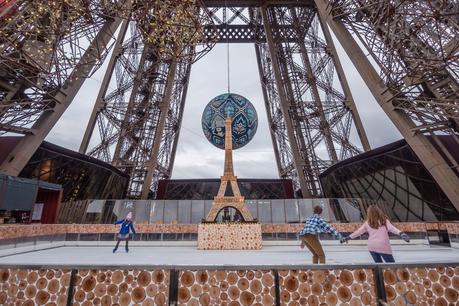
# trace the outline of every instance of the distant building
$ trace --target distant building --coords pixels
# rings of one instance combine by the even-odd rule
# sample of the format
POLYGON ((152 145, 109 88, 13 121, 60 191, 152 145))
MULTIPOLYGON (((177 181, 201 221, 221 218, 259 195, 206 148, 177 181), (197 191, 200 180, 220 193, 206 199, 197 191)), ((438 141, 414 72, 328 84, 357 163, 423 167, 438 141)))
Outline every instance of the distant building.
POLYGON ((35 179, 31 179, 8 176, 0 174, 0 224, 7 223, 28 223, 32 222, 47 223, 55 223, 58 218, 58 212, 62 193, 62 189, 60 185, 41 181, 35 179))
MULTIPOLYGON (((195 200, 212 200, 217 193, 220 185, 220 179, 174 179, 172 180, 160 180, 158 186, 157 199, 176 200, 186 199, 195 200)), ((292 180, 288 179, 238 179, 239 189, 246 200, 257 199, 292 199, 294 196, 292 180)))
MULTIPOLYGON (((398 221, 430 221, 459 220, 459 213, 417 157, 405 140, 401 140, 372 150, 334 164, 320 175, 320 179, 325 197, 332 198, 357 198, 374 200, 383 204, 393 220, 398 221)), ((446 147, 452 156, 459 162, 459 148, 452 137, 444 136, 441 144, 446 147)))
MULTIPOLYGON (((127 188, 129 180, 129 176, 107 163, 80 153, 44 141, 36 151, 30 160, 18 176, 21 177, 35 179, 61 185, 63 189, 62 202, 91 199, 118 199, 125 198, 127 188)), ((0 163, 5 159, 19 141, 21 137, 0 137, 0 163)))

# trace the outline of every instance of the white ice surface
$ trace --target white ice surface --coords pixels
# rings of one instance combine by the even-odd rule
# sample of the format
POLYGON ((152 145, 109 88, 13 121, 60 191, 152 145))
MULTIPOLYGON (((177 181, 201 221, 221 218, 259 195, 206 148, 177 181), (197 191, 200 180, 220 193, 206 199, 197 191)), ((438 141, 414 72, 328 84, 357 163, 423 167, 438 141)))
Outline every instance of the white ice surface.
MULTIPOLYGON (((83 266, 90 265, 141 265, 206 266, 245 265, 267 265, 298 265, 311 264, 311 254, 306 249, 302 250, 297 246, 266 246, 260 251, 208 251, 198 250, 194 247, 162 247, 152 246, 148 247, 132 246, 128 254, 124 251, 124 245, 121 245, 116 253, 112 254, 112 247, 97 246, 93 247, 60 247, 7 256, 0 258, 0 264, 13 265, 79 265, 83 266)), ((459 249, 443 247, 432 247, 424 245, 407 245, 403 246, 392 246, 395 259, 398 263, 445 262, 459 262, 459 249)), ((333 245, 324 247, 328 264, 365 264, 373 262, 365 246, 333 245)))

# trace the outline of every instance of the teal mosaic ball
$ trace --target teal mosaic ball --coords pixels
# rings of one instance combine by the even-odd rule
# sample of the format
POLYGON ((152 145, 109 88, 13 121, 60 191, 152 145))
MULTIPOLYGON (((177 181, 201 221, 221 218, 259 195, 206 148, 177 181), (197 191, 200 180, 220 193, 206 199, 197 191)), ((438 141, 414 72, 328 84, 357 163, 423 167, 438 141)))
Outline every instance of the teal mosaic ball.
POLYGON ((244 97, 240 95, 232 93, 226 93, 213 98, 207 105, 204 110, 202 117, 202 129, 207 139, 215 146, 224 150, 225 136, 225 120, 228 116, 232 118, 232 141, 233 149, 241 148, 251 141, 256 132, 258 124, 258 120, 256 110, 250 101, 244 97))

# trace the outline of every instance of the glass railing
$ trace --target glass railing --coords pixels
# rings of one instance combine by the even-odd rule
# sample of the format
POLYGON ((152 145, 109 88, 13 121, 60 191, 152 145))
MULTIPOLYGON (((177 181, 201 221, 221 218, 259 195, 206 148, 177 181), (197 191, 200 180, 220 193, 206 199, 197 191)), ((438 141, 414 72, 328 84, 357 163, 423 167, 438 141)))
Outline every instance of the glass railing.
MULTIPOLYGON (((201 222, 209 212, 212 205, 212 200, 89 200, 83 218, 79 218, 75 223, 110 223, 117 219, 123 219, 128 212, 132 212, 135 223, 152 224, 196 224, 201 222)), ((262 223, 296 223, 303 222, 307 216, 312 214, 313 207, 319 205, 323 207, 323 217, 329 222, 360 222, 362 218, 361 212, 368 204, 366 200, 356 199, 320 198, 322 199, 290 199, 256 200, 246 200, 246 204, 253 217, 262 223)), ((63 203, 63 209, 65 212, 65 203, 63 203)))

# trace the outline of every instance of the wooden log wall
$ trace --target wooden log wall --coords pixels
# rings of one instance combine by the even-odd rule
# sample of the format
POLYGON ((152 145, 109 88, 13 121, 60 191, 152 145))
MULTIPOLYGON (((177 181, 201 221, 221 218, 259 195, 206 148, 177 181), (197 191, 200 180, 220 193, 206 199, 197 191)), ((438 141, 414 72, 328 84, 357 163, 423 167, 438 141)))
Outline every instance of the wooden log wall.
MULTIPOLYGON (((117 228, 112 224, 51 224, 9 225, 5 224, 0 226, 0 239, 8 239, 38 236, 55 234, 90 233, 115 233, 117 228)), ((444 230, 451 234, 459 235, 459 222, 455 222, 443 223, 437 222, 435 223, 395 223, 394 225, 402 231, 410 233, 427 233, 427 231, 435 231, 444 230)), ((135 224, 136 230, 139 233, 198 233, 198 224, 135 224)), ((304 224, 261 224, 262 233, 295 233, 303 228, 304 224)), ((358 228, 361 224, 357 223, 338 223, 332 224, 338 231, 347 233, 352 232, 358 228)))
POLYGON ((311 266, 294 269, 274 269, 270 270, 241 268, 215 269, 186 269, 180 270, 155 268, 67 269, 51 268, 35 269, 3 267, 0 271, 0 305, 47 305, 62 306, 117 305, 121 306, 134 305, 220 305, 224 306, 253 305, 261 306, 282 305, 288 306, 295 305, 348 305, 459 305, 459 263, 454 264, 411 264, 406 267, 394 265, 336 266, 311 266))
POLYGON ((440 306, 459 305, 458 293, 459 291, 459 266, 441 267, 392 268, 387 268, 383 269, 384 288, 387 301, 389 305, 431 305, 440 306))

